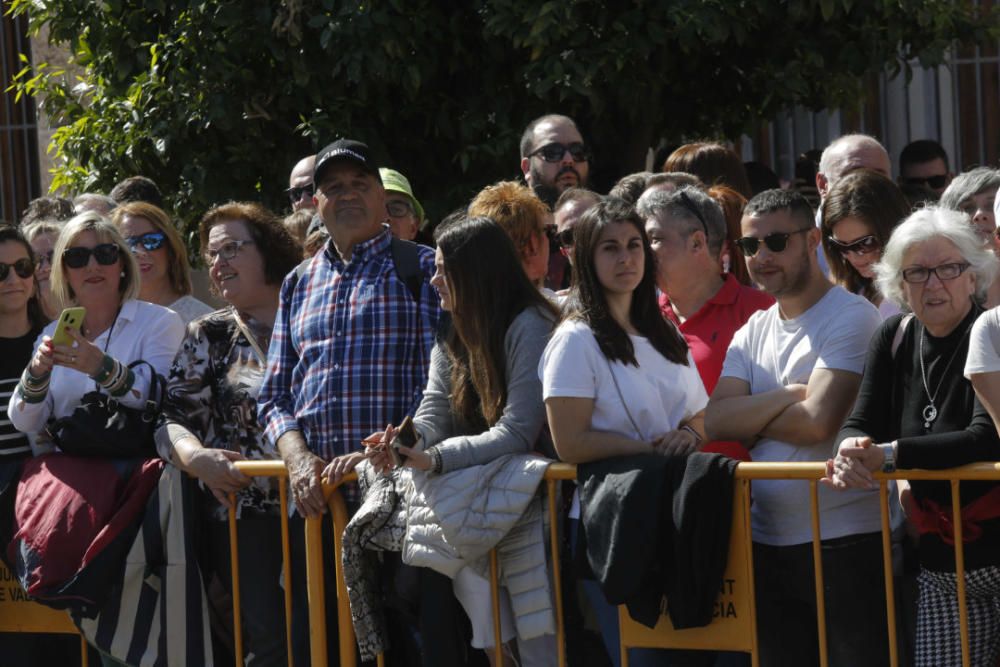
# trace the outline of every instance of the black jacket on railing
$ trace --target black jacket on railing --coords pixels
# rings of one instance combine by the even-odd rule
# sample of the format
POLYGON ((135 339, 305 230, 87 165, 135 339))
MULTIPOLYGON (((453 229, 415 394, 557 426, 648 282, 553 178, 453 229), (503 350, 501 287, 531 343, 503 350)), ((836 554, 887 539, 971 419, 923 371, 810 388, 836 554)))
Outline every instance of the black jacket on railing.
POLYGON ((578 465, 577 477, 580 484, 581 523, 587 562, 610 604, 626 604, 632 618, 652 629, 660 617, 662 597, 667 596, 667 608, 675 629, 705 626, 711 622, 728 558, 732 516, 733 475, 738 461, 720 455, 697 452, 685 457, 666 457, 654 454, 619 457, 578 465))

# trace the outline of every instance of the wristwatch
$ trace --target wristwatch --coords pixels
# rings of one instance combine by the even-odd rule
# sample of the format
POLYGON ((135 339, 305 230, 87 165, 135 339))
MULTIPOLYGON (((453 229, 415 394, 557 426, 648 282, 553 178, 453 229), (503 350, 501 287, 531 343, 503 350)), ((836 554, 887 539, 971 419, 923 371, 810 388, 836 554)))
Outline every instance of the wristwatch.
POLYGON ((885 444, 879 446, 883 453, 884 459, 881 471, 885 473, 892 473, 896 471, 896 442, 885 444))

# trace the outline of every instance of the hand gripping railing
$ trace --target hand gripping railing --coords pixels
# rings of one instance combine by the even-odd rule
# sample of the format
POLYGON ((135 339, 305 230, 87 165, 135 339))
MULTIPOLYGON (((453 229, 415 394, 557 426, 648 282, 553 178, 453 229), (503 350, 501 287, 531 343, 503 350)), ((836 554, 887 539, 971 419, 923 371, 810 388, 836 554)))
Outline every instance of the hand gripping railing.
MULTIPOLYGON (((963 666, 970 666, 969 636, 959 483, 965 480, 1000 481, 1000 463, 979 463, 946 470, 911 470, 873 474, 879 485, 882 543, 890 658, 893 667, 898 667, 897 630, 892 565, 888 480, 949 481, 951 487, 958 600, 963 666)), ((752 569, 752 536, 749 525, 750 481, 765 479, 797 479, 809 483, 820 665, 826 667, 828 642, 824 601, 818 485, 825 472, 824 463, 740 463, 736 470, 738 506, 742 508, 740 515, 733 515, 733 522, 744 522, 749 619, 751 631, 744 650, 750 653, 753 666, 758 664, 752 569)), ((306 571, 309 605, 310 639, 313 667, 327 667, 326 638, 327 629, 322 561, 322 517, 305 521, 306 571)), ((354 634, 340 560, 342 532, 348 520, 345 503, 336 486, 324 486, 333 526, 337 581, 337 625, 339 638, 340 666, 355 666, 354 634)), ((575 466, 554 462, 545 475, 547 490, 557 628, 558 664, 562 667, 566 664, 564 621, 557 535, 559 522, 556 505, 555 484, 561 480, 576 479, 575 466)), ((291 665, 291 579, 288 538, 286 472, 281 462, 239 462, 235 464, 245 475, 281 478, 282 536, 284 561, 286 624, 291 665)), ((230 535, 233 579, 234 631, 237 665, 241 664, 242 636, 239 609, 238 562, 235 511, 230 511, 230 535)), ((661 633, 658 625, 659 636, 650 642, 626 644, 627 632, 622 635, 622 664, 628 666, 627 647, 692 647, 686 637, 703 629, 677 631, 670 628, 661 633)), ((496 658, 501 659, 502 646, 499 620, 498 569, 495 551, 490 556, 496 658)), ((716 646, 706 645, 700 648, 727 648, 727 643, 716 646)), ((354 480, 354 474, 345 477, 341 483, 354 480)))

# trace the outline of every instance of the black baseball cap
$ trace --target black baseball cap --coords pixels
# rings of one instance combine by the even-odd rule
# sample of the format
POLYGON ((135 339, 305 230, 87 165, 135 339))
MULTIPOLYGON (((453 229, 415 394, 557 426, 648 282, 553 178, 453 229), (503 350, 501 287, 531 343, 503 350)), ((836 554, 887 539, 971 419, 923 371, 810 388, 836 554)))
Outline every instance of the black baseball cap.
POLYGON ((318 185, 323 172, 338 161, 348 161, 353 162, 372 175, 381 183, 381 178, 377 167, 371 157, 369 147, 361 142, 348 139, 340 139, 326 146, 317 154, 313 174, 313 185, 318 185))

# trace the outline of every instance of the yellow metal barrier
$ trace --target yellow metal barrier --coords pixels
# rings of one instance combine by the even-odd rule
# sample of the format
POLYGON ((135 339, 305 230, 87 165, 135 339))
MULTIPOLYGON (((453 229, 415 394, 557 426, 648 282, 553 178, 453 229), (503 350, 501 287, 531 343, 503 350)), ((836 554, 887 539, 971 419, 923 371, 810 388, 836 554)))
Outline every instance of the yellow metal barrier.
MULTIPOLYGON (((757 666, 756 633, 750 516, 750 481, 761 479, 799 479, 809 484, 813 534, 814 569, 821 665, 827 666, 827 642, 822 565, 818 481, 825 473, 824 463, 741 463, 737 466, 731 550, 725 577, 727 582, 720 601, 724 609, 708 627, 675 631, 665 616, 654 631, 634 623, 622 609, 622 664, 628 666, 626 648, 696 648, 712 650, 736 650, 750 653, 753 665, 757 666)), ((970 665, 959 482, 967 480, 1000 481, 1000 463, 980 463, 947 470, 911 470, 873 474, 879 485, 890 660, 893 667, 900 664, 896 646, 897 626, 894 602, 889 514, 888 480, 947 481, 951 484, 963 666, 970 665)), ((322 563, 322 519, 306 520, 307 581, 310 616, 310 639, 313 667, 327 667, 326 651, 327 624, 322 563)), ((354 634, 340 560, 342 532, 348 520, 345 503, 336 487, 326 487, 333 530, 337 581, 337 623, 342 667, 355 667, 354 634)), ((558 520, 555 489, 556 481, 576 478, 575 466, 554 462, 546 473, 557 627, 558 665, 566 665, 558 544, 558 520)), ((282 481, 283 538, 286 590, 286 624, 291 642, 290 572, 288 566, 287 495, 282 481)), ((288 476, 280 462, 241 462, 236 464, 244 474, 284 478, 288 476)), ((495 554, 491 554, 491 586, 494 596, 494 629, 498 659, 501 653, 495 554)), ((238 567, 233 538, 234 590, 238 592, 238 567)), ((234 620, 239 627, 238 601, 234 600, 234 620)), ((355 480, 354 474, 346 476, 342 483, 355 480)), ((233 537, 237 528, 230 526, 233 537)))
MULTIPOLYGON (((0 632, 9 633, 34 633, 79 634, 78 630, 71 620, 67 612, 51 608, 33 601, 26 594, 18 581, 2 562, 0 565, 0 632)), ((81 634, 81 663, 83 667, 88 667, 88 645, 81 634)))

